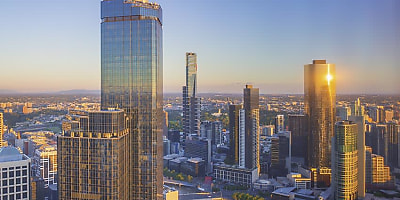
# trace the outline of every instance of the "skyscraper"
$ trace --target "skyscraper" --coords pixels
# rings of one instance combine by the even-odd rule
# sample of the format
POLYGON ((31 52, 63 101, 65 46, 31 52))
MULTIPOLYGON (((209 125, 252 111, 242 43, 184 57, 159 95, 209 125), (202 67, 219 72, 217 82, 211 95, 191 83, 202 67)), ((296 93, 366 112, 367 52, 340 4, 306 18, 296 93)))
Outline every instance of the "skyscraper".
POLYGON ((284 131, 285 127, 284 126, 284 115, 277 115, 275 118, 275 133, 280 133, 278 132, 284 131))
POLYGON ((246 88, 244 88, 244 103, 243 107, 245 111, 245 167, 249 169, 253 169, 257 168, 260 169, 259 164, 259 89, 255 88, 251 85, 246 85, 246 88))
POLYGON ((58 173, 59 177, 58 190, 60 200, 75 199, 129 199, 130 191, 129 178, 129 158, 131 153, 128 151, 129 139, 128 135, 129 129, 125 128, 125 121, 124 112, 120 110, 112 110, 108 111, 82 112, 71 113, 71 119, 63 124, 64 129, 61 136, 58 137, 58 173))
POLYGON ((335 128, 335 135, 332 142, 332 183, 333 187, 334 199, 352 200, 356 200, 358 197, 358 161, 357 157, 358 153, 357 148, 357 124, 349 121, 341 121, 336 123, 335 128))
POLYGON ((304 90, 305 114, 308 119, 309 136, 308 143, 308 154, 307 165, 310 167, 314 167, 318 168, 323 167, 330 167, 331 149, 331 139, 333 135, 336 114, 335 113, 336 98, 335 83, 335 64, 327 64, 325 60, 313 60, 313 64, 304 65, 304 90))
POLYGON ((308 141, 307 143, 308 132, 307 125, 308 125, 307 121, 307 117, 305 115, 301 115, 289 114, 288 119, 288 128, 291 133, 292 139, 293 142, 291 143, 292 147, 291 148, 293 157, 300 157, 304 159, 306 159, 307 155, 307 147, 308 141))
POLYGON ((197 56, 195 53, 191 53, 187 52, 186 55, 186 84, 183 88, 183 130, 185 138, 189 134, 195 134, 200 135, 200 98, 197 97, 197 56))
POLYGON ((242 109, 242 105, 229 105, 229 127, 230 147, 230 151, 229 155, 232 161, 237 164, 239 163, 239 122, 240 110, 242 109))
POLYGON ((31 165, 31 159, 27 156, 21 153, 14 147, 4 147, 0 149, 0 167, 2 171, 0 191, 0 199, 4 200, 7 199, 13 199, 26 200, 31 199, 31 175, 30 171, 31 165))
POLYGON ((365 150, 366 152, 365 143, 365 116, 361 115, 360 116, 361 112, 355 113, 355 114, 359 116, 351 116, 350 115, 349 120, 353 122, 357 125, 357 147, 358 153, 357 157, 358 161, 358 191, 358 197, 363 198, 365 197, 365 185, 366 179, 365 175, 366 163, 366 155, 365 150))
POLYGON ((3 143, 4 126, 3 115, 2 111, 1 113, 0 111, 0 147, 2 147, 3 143))
POLYGON ((125 184, 129 185, 129 199, 162 199, 163 169, 162 125, 163 115, 163 75, 162 30, 162 10, 159 4, 150 3, 146 0, 102 0, 101 5, 101 89, 101 109, 114 108, 124 109, 126 116, 126 127, 129 131, 128 158, 129 162, 128 179, 125 184))

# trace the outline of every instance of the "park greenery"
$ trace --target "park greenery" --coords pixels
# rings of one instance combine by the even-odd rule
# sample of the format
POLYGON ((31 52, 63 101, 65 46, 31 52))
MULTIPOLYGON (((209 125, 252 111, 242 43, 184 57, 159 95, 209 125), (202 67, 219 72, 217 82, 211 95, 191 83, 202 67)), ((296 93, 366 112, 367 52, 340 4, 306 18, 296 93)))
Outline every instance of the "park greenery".
POLYGON ((164 168, 163 173, 165 177, 167 177, 171 178, 175 180, 183 181, 192 182, 193 178, 191 175, 186 175, 182 173, 178 173, 174 170, 171 171, 166 168, 164 168))
POLYGON ((247 193, 243 193, 237 192, 233 194, 232 197, 235 200, 264 200, 264 198, 259 196, 254 196, 247 193))

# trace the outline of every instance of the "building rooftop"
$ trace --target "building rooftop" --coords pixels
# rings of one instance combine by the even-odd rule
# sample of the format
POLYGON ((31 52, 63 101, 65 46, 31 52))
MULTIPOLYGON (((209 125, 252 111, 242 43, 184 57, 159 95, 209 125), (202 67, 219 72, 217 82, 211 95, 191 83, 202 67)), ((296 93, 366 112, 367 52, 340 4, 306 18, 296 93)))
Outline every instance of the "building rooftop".
POLYGON ((8 146, 0 149, 0 162, 18 161, 22 160, 26 160, 27 158, 27 157, 20 153, 18 149, 14 147, 8 146))

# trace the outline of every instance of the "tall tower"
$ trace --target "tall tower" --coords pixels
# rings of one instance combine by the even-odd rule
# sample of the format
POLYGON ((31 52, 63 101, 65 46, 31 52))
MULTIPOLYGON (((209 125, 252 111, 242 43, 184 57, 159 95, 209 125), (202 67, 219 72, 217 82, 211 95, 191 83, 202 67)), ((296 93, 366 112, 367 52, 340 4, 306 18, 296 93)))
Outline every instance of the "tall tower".
POLYGON ((129 143, 128 148, 129 159, 128 182, 130 194, 128 199, 162 199, 163 169, 162 157, 163 153, 162 133, 163 127, 162 123, 163 115, 163 69, 162 36, 162 10, 159 4, 150 3, 146 0, 102 0, 101 5, 101 109, 114 108, 124 109, 127 118, 125 122, 128 130, 129 143))
POLYGON ((185 137, 189 134, 195 134, 200 135, 200 98, 197 97, 197 54, 189 52, 186 54, 186 84, 183 88, 183 130, 185 137))
POLYGON ((241 108, 242 110, 242 105, 229 105, 229 127, 230 147, 230 151, 229 155, 231 159, 235 164, 239 163, 239 136, 239 128, 240 120, 239 122, 240 112, 241 108))
POLYGON ((285 127, 284 126, 284 115, 277 115, 275 118, 275 133, 278 133, 284 131, 285 127))
POLYGON ((245 167, 248 169, 253 169, 257 168, 260 169, 259 164, 259 89, 255 88, 251 85, 246 85, 246 88, 244 88, 244 106, 243 106, 245 114, 245 167))
POLYGON ((3 143, 4 126, 3 115, 2 111, 1 113, 0 111, 0 147, 2 147, 3 143))
POLYGON ((335 135, 332 142, 333 147, 332 148, 332 179, 333 187, 334 199, 352 200, 356 200, 358 197, 358 162, 357 155, 358 157, 357 142, 357 124, 349 121, 341 121, 336 123, 335 130, 335 135))
POLYGON ((333 135, 336 112, 335 109, 336 99, 335 68, 335 64, 327 64, 325 60, 313 60, 313 64, 304 65, 304 92, 305 114, 308 118, 309 137, 308 141, 308 154, 307 165, 314 168, 329 167, 331 166, 330 158, 331 156, 331 139, 333 135))

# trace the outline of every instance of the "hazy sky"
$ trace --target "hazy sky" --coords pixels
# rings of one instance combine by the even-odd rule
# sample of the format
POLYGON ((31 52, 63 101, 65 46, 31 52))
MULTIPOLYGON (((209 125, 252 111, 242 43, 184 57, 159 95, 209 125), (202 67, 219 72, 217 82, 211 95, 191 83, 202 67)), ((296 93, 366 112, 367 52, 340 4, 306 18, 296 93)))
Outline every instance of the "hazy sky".
MULTIPOLYGON (((326 59, 328 63, 336 63, 337 93, 400 93, 400 0, 361 0, 357 1, 295 0, 291 1, 279 0, 158 0, 163 8, 164 60, 164 92, 179 92, 184 84, 185 64, 185 52, 189 51, 198 53, 198 82, 199 92, 241 93, 245 83, 251 83, 260 88, 260 93, 303 93, 303 65, 311 63, 313 59, 326 59)), ((75 89, 100 89, 100 0, 0 0, 0 89, 14 90, 28 92, 39 92, 75 89)))

